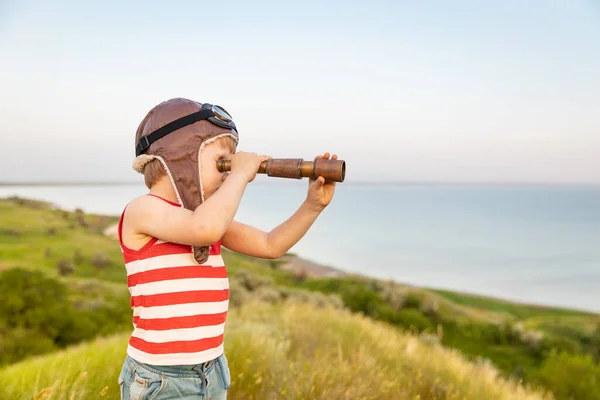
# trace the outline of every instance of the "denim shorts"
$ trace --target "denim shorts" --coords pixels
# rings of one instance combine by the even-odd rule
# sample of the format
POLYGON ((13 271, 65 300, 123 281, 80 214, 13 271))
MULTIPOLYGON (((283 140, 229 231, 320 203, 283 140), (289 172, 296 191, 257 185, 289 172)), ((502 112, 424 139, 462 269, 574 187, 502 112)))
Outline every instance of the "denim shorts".
POLYGON ((226 356, 223 354, 215 359, 202 364, 191 365, 158 366, 141 363, 127 355, 124 362, 118 381, 122 400, 153 400, 166 399, 223 400, 227 398, 227 392, 231 383, 230 372, 226 356))

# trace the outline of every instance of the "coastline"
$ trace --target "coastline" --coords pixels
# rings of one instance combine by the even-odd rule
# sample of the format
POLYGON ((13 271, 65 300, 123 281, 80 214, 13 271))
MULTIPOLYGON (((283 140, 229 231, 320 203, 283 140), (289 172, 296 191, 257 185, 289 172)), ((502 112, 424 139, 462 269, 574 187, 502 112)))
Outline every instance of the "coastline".
MULTIPOLYGON (((325 278, 334 278, 357 277, 363 279, 385 281, 382 279, 366 275, 348 272, 338 268, 316 262, 292 253, 288 253, 280 259, 281 264, 280 268, 298 275, 303 275, 310 278, 322 279, 325 278)), ((472 292, 461 290, 462 291, 441 287, 417 286, 395 280, 390 280, 397 284, 409 287, 433 291, 439 291, 452 292, 467 296, 472 298, 488 300, 521 306, 543 309, 558 309, 568 311, 574 311, 600 316, 600 312, 563 306, 558 306, 532 302, 520 302, 497 296, 472 292)), ((117 234, 118 224, 113 224, 104 231, 105 235, 117 239, 117 234)))
MULTIPOLYGON (((279 267, 296 273, 319 278, 353 277, 384 282, 395 282, 408 287, 467 294, 471 296, 487 298, 517 304, 574 310, 590 313, 600 313, 597 300, 588 288, 576 297, 584 301, 557 300, 550 291, 538 292, 538 296, 521 296, 516 289, 507 291, 483 285, 471 284, 469 275, 462 278, 458 275, 449 285, 440 276, 445 277, 444 271, 440 271, 441 275, 435 275, 436 271, 432 269, 429 273, 431 279, 411 279, 410 271, 401 273, 380 273, 383 269, 377 270, 370 268, 365 269, 344 263, 344 252, 340 262, 336 256, 342 247, 338 246, 332 254, 324 245, 325 253, 314 240, 307 245, 291 250, 295 254, 289 254, 279 260, 279 267), (316 243, 317 252, 311 250, 316 243), (304 256, 308 248, 308 257, 304 256)), ((113 211, 122 206, 121 192, 126 193, 127 198, 139 191, 139 184, 132 185, 128 188, 124 185, 114 189, 100 187, 88 190, 77 187, 61 189, 57 188, 44 188, 5 190, 5 193, 13 193, 18 197, 43 201, 56 208, 64 210, 74 211, 76 205, 85 204, 79 207, 84 209, 86 213, 111 217, 112 222, 119 216, 113 211), (93 206, 85 207, 86 201, 91 201, 93 206), (80 193, 87 193, 83 197, 80 193)), ((381 266, 386 265, 387 255, 369 260, 381 266)), ((456 270, 468 271, 462 264, 456 264, 456 270)), ((254 222, 261 223, 265 219, 255 218, 254 222)), ((116 227, 112 227, 112 235, 116 233, 116 227)), ((12 197, 8 194, 2 197, 12 197)), ((267 218, 265 213, 261 218, 267 218)))

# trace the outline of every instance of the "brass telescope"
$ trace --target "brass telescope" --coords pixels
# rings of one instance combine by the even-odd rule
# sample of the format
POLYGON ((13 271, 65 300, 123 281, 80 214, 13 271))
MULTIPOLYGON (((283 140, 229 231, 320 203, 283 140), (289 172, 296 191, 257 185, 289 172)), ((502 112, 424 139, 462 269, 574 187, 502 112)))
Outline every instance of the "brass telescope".
MULTIPOLYGON (((326 181, 343 182, 345 178, 345 160, 322 159, 316 158, 312 161, 305 161, 301 158, 272 158, 261 163, 259 167, 258 173, 265 174, 271 177, 289 178, 294 179, 311 178, 316 179, 321 175, 326 181)), ((217 161, 217 169, 221 172, 227 172, 231 170, 231 160, 221 159, 217 161)))

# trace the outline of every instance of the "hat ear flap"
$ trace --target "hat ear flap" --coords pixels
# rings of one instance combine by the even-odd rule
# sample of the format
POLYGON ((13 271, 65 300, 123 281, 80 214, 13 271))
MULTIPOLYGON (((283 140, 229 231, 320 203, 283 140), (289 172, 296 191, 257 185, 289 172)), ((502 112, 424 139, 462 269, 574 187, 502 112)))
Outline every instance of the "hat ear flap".
POLYGON ((132 165, 132 168, 137 172, 143 175, 145 166, 151 161, 157 158, 156 156, 152 155, 143 154, 136 157, 132 165))

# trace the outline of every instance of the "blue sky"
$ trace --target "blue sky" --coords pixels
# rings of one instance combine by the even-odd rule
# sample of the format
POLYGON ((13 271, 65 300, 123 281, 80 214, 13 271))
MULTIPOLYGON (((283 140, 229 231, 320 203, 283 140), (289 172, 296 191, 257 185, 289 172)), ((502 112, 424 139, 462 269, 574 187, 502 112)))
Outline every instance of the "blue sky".
POLYGON ((200 2, 96 2, 0 2, 0 128, 3 156, 0 160, 0 181, 81 180, 133 181, 140 178, 131 168, 135 129, 148 110, 161 101, 178 96, 220 104, 233 114, 241 134, 240 149, 274 156, 311 158, 324 151, 337 152, 348 164, 347 181, 553 182, 600 183, 600 1, 583 1, 482 1, 260 2, 229 1, 224 4, 200 2))

